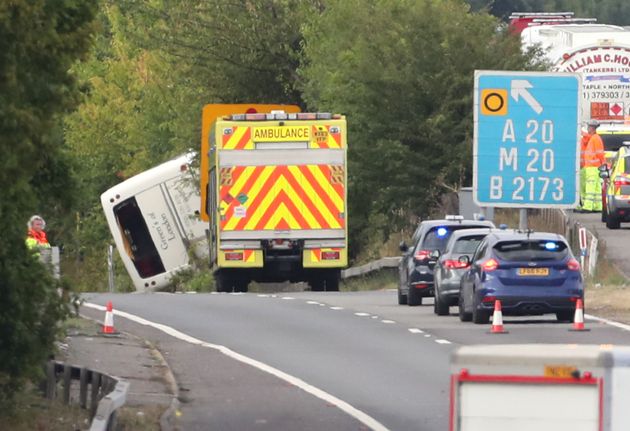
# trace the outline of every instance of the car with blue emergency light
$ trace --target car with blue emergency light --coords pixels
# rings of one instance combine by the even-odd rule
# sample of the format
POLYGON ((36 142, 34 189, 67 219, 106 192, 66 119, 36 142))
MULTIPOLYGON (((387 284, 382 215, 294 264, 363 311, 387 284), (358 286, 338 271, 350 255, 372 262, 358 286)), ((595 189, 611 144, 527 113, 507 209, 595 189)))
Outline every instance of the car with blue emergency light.
POLYGON ((438 257, 436 264, 434 268, 434 313, 438 315, 448 315, 450 306, 457 305, 459 297, 461 276, 465 273, 470 264, 459 259, 464 255, 471 259, 479 244, 492 230, 491 228, 483 228, 479 229, 464 229, 453 232, 448 241, 443 252, 436 250, 431 254, 438 257))
POLYGON ((445 219, 422 221, 414 233, 410 247, 404 241, 399 245, 403 254, 399 266, 398 305, 407 304, 411 306, 421 305, 424 297, 432 297, 434 293, 434 267, 438 256, 432 253, 437 250, 443 252, 449 239, 453 232, 463 229, 484 228, 495 228, 494 224, 490 221, 480 220, 466 220, 461 216, 446 216, 445 219))
POLYGON ((610 169, 608 169, 605 165, 600 168, 600 177, 604 178, 605 190, 605 195, 603 201, 603 209, 602 220, 606 222, 607 229, 618 229, 621 222, 626 222, 630 221, 630 142, 626 141, 623 146, 619 149, 610 169))
POLYGON ((583 281, 579 262, 575 259, 565 238, 561 234, 527 231, 493 231, 481 241, 471 260, 464 256, 460 258, 462 262, 471 263, 469 269, 462 275, 459 302, 459 318, 463 321, 472 321, 478 324, 487 323, 493 311, 496 299, 501 301, 503 315, 540 315, 553 313, 559 321, 572 321, 577 300, 584 299, 583 281))

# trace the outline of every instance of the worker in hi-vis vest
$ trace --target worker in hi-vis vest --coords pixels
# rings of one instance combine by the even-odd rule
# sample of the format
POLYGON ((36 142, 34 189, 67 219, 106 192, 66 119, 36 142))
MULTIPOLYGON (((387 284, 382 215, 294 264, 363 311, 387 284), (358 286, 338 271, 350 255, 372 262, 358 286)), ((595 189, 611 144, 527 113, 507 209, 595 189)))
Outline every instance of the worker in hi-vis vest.
POLYGON ((43 218, 37 215, 33 215, 29 220, 27 224, 28 229, 26 241, 27 248, 32 251, 38 256, 41 249, 50 249, 51 247, 47 239, 45 231, 46 224, 43 218))
POLYGON ((598 168, 605 163, 605 155, 603 141, 596 131, 600 123, 596 120, 592 120, 588 122, 588 140, 585 145, 581 144, 581 163, 582 167, 580 172, 581 194, 581 210, 588 212, 594 211, 597 212, 602 211, 601 186, 598 168))

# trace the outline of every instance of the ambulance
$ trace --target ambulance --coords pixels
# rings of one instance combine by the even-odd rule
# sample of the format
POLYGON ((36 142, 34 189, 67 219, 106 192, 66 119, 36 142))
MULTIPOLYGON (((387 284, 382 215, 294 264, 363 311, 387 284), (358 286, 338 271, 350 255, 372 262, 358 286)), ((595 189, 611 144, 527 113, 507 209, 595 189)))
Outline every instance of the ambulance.
POLYGON ((302 113, 295 107, 265 111, 258 107, 241 114, 233 114, 204 119, 202 139, 208 141, 208 152, 202 151, 202 170, 207 169, 203 208, 209 223, 209 253, 218 292, 246 292, 250 282, 307 282, 313 291, 338 291, 341 269, 347 266, 348 253, 347 230, 347 127, 345 116, 328 113, 302 113))

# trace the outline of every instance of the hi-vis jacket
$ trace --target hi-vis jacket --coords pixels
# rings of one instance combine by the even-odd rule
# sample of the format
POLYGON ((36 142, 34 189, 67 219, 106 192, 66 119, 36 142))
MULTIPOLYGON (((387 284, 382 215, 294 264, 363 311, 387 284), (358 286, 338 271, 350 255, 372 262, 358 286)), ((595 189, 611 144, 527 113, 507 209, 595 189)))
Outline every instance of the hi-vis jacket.
MULTIPOLYGON (((582 147, 581 156, 581 167, 598 167, 606 162, 603 142, 600 136, 596 133, 591 135, 586 145, 582 147)), ((584 137, 582 141, 584 141, 584 137)))
POLYGON ((33 251, 37 251, 44 248, 52 248, 48 242, 45 232, 43 231, 38 232, 32 229, 29 229, 26 240, 26 244, 28 249, 33 251))

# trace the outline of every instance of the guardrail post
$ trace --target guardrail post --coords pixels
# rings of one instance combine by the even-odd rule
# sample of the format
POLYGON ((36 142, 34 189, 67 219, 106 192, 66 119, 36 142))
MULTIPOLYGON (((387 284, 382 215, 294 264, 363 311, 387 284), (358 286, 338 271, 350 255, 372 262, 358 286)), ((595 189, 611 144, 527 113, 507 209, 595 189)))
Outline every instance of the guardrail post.
POLYGON ((88 382, 89 372, 87 368, 83 367, 80 370, 80 391, 79 400, 81 408, 85 409, 87 406, 87 402, 88 382))
POLYGON ((70 398, 70 390, 72 382, 71 378, 72 374, 72 366, 65 364, 63 371, 63 401, 65 405, 69 404, 70 398))
POLYGON ((50 400, 54 400, 56 393, 56 378, 55 363, 52 361, 48 361, 46 365, 46 375, 47 379, 46 390, 46 398, 50 400))
POLYGON ((101 384, 101 374, 93 371, 92 373, 91 386, 90 409, 90 415, 93 417, 97 409, 99 400, 98 397, 101 384))
POLYGON ((113 431, 117 429, 117 413, 115 409, 114 412, 111 413, 108 423, 107 430, 109 431, 113 431))

